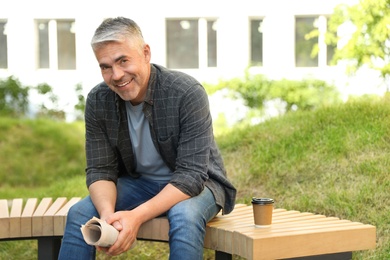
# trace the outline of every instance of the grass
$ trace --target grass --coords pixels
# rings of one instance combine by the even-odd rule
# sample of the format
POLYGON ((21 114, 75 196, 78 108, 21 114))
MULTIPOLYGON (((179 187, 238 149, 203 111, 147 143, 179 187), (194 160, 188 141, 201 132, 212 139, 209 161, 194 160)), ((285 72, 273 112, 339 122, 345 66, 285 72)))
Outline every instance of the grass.
MULTIPOLYGON (((256 126, 238 127, 231 131, 217 136, 217 141, 221 149, 230 178, 238 189, 237 202, 249 204, 251 196, 265 196, 275 198, 276 207, 318 213, 373 225, 377 226, 377 246, 375 250, 366 250, 353 253, 353 259, 390 259, 390 223, 389 219, 390 205, 390 177, 388 173, 390 164, 390 99, 384 98, 380 100, 362 100, 320 109, 312 112, 294 112, 279 118, 275 118, 256 126)), ((69 124, 49 121, 23 121, 5 118, 0 118, 0 198, 35 197, 83 196, 87 194, 84 176, 85 161, 84 150, 84 132, 82 123, 69 124)), ((0 242, 0 259, 35 259, 37 250, 35 241, 0 242)), ((136 248, 116 259, 167 259, 168 247, 166 243, 153 243, 140 241, 136 248)), ((214 256, 211 251, 206 251, 204 259, 210 259, 214 256)), ((99 253, 98 259, 109 259, 99 253)))

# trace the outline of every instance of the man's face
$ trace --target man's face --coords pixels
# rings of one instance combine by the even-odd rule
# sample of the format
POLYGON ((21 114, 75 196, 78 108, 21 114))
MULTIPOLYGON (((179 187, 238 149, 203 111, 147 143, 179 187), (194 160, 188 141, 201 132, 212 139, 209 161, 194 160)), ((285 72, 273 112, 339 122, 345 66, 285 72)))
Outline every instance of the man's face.
POLYGON ((131 101, 134 105, 142 103, 144 100, 150 75, 150 59, 151 55, 149 46, 145 45, 143 49, 140 50, 139 45, 135 44, 133 40, 127 39, 122 42, 109 42, 95 49, 94 52, 100 67, 103 78, 105 82, 111 90, 118 94, 124 101, 131 101))

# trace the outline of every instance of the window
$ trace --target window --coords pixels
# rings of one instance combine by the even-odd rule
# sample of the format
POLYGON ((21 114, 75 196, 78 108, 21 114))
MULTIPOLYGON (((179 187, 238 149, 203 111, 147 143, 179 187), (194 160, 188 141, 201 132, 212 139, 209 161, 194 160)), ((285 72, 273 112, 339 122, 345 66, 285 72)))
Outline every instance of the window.
POLYGON ((5 21, 1 21, 0 19, 0 69, 4 69, 8 68, 8 59, 7 55, 8 51, 7 38, 7 22, 5 21))
POLYGON ((39 44, 38 48, 39 56, 38 67, 41 68, 49 68, 49 22, 47 21, 42 21, 38 23, 37 22, 38 30, 38 34, 39 44))
MULTIPOLYGON (((332 60, 334 56, 336 48, 337 48, 337 44, 330 44, 332 45, 327 45, 327 49, 326 56, 327 65, 331 65, 332 60)), ((326 20, 327 26, 326 24, 327 31, 329 27, 328 24, 328 19, 330 18, 325 18, 326 20)))
POLYGON ((295 59, 297 67, 313 67, 318 66, 318 56, 314 57, 310 56, 314 47, 318 42, 318 36, 310 39, 306 39, 305 36, 309 33, 315 29, 317 24, 315 22, 317 21, 316 17, 302 17, 300 18, 296 18, 295 37, 295 59))
POLYGON ((207 21, 207 47, 208 61, 207 66, 210 67, 216 67, 217 65, 217 21, 207 21))
POLYGON ((64 70, 71 70, 76 69, 76 50, 75 43, 74 20, 38 20, 36 23, 36 27, 38 42, 37 50, 38 60, 38 68, 44 69, 46 68, 64 70))
POLYGON ((194 18, 192 19, 170 19, 166 20, 167 50, 167 67, 176 69, 183 68, 181 69, 192 68, 213 67, 217 66, 217 20, 211 20, 194 18))
POLYGON ((263 33, 262 29, 263 21, 262 19, 254 19, 250 21, 250 35, 251 39, 250 44, 250 59, 251 65, 258 66, 262 66, 263 62, 263 33))
POLYGON ((334 53, 335 46, 326 45, 325 43, 324 36, 327 30, 327 18, 324 16, 317 16, 313 17, 296 17, 295 44, 295 59, 297 67, 311 67, 324 66, 329 65, 334 53), (317 37, 307 38, 308 34, 314 30, 318 30, 319 33, 317 37), (318 55, 312 55, 313 49, 318 48, 318 55))

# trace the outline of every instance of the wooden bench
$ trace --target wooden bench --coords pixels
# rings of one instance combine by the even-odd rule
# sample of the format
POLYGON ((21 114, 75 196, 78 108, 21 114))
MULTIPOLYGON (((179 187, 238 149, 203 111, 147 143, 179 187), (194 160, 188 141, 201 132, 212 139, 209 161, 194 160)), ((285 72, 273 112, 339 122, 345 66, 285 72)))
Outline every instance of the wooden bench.
MULTIPOLYGON (((242 204, 237 204, 233 212, 227 215, 218 215, 207 224, 206 234, 204 247, 216 251, 216 259, 232 259, 232 255, 237 255, 249 259, 286 259, 290 258, 299 259, 351 259, 352 251, 372 249, 376 247, 376 230, 375 226, 340 219, 316 214, 276 208, 273 212, 273 222, 271 226, 266 228, 254 227, 252 207, 242 204)), ((38 199, 33 198, 26 200, 25 205, 22 199, 6 200, 0 200, 0 241, 27 239, 38 239, 38 259, 57 259, 58 254, 69 208, 81 198, 58 198, 54 200, 50 198, 44 198, 38 204, 38 199)), ((137 238, 141 240, 158 241, 168 241, 168 233, 169 225, 166 217, 154 219, 142 225, 139 231, 137 238)))

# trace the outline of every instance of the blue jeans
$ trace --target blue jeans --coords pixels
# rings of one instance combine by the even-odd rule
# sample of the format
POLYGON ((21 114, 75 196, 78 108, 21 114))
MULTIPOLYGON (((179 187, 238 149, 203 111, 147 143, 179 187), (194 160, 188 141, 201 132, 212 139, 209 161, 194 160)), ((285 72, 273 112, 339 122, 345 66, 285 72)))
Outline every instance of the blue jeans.
MULTIPOLYGON (((194 260, 203 258, 203 249, 206 224, 211 219, 219 212, 220 208, 216 203, 212 192, 206 187, 202 193, 197 196, 181 202, 177 204, 167 212, 167 216, 170 226, 169 235, 170 259, 174 260, 178 259, 183 260, 187 259, 194 260)), ((85 223, 94 216, 99 216, 89 196, 88 196, 72 206, 68 213, 66 225, 59 256, 59 260, 66 260, 77 259, 82 260, 95 259, 96 253, 95 247, 85 243, 80 229, 81 225, 85 223)), ((117 186, 117 194, 116 211, 123 210, 129 210, 136 207, 151 198, 164 188, 165 184, 157 183, 143 178, 135 179, 127 176, 119 178, 117 186)))

